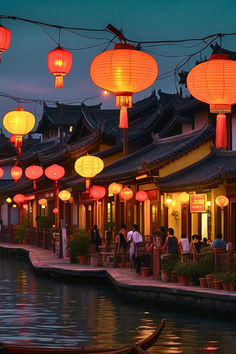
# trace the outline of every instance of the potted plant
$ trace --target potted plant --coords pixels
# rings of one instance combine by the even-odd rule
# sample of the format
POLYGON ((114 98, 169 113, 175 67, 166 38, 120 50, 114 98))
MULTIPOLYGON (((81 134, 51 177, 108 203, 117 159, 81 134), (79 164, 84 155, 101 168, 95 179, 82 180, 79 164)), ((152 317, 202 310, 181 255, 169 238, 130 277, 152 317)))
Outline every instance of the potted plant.
POLYGON ((17 244, 18 243, 22 244, 25 239, 26 231, 26 226, 24 222, 21 223, 16 226, 15 240, 17 244))
POLYGON ((221 271, 220 273, 216 273, 215 276, 215 280, 213 281, 214 285, 214 288, 217 290, 219 290, 223 288, 223 274, 221 271))
POLYGON ((229 291, 230 289, 230 285, 229 287, 231 275, 229 272, 224 272, 226 273, 223 273, 221 277, 222 277, 223 282, 223 286, 224 290, 229 291))
POLYGON ((235 291, 236 289, 236 273, 231 273, 230 276, 230 280, 229 285, 230 291, 235 291))
POLYGON ((79 230, 79 231, 75 233, 74 238, 73 240, 68 242, 69 252, 70 259, 71 263, 76 263, 77 258, 78 259, 80 264, 87 264, 88 262, 89 247, 90 243, 90 239, 87 232, 82 230, 79 230))
POLYGON ((176 259, 171 257, 172 258, 167 257, 167 258, 161 260, 161 277, 163 282, 169 282, 171 279, 171 273, 173 270, 177 261, 176 259))

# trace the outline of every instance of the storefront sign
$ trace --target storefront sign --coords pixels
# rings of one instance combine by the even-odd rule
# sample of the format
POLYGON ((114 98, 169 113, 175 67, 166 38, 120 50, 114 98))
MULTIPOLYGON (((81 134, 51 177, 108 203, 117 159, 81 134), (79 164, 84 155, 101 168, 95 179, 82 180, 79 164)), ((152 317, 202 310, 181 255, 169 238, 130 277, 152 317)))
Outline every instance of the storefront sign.
POLYGON ((147 192, 149 200, 156 200, 157 198, 157 190, 149 190, 145 191, 147 192))
POLYGON ((190 211, 191 213, 198 212, 206 212, 207 208, 206 205, 207 199, 207 195, 205 194, 196 194, 191 196, 190 197, 190 211))

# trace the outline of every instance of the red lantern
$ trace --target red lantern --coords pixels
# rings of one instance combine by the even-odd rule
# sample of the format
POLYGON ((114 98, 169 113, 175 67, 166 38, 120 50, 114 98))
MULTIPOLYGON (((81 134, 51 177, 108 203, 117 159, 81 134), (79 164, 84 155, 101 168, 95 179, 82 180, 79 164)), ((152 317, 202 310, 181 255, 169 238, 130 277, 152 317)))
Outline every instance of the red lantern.
POLYGON ((36 179, 39 179, 43 174, 43 168, 39 166, 35 165, 33 165, 28 167, 27 167, 25 171, 25 175, 27 179, 33 180, 33 186, 35 190, 36 188, 36 179))
POLYGON ((147 192, 141 190, 137 192, 136 195, 136 200, 140 202, 144 202, 144 201, 148 200, 148 196, 147 192))
POLYGON ((45 172, 46 177, 50 179, 55 181, 56 193, 57 196, 59 192, 58 185, 58 180, 62 178, 64 176, 65 172, 64 166, 63 168, 62 166, 55 164, 52 165, 46 168, 44 174, 45 172))
POLYGON ((72 65, 72 53, 67 50, 63 49, 62 47, 58 46, 57 48, 53 50, 48 53, 48 59, 47 63, 48 65, 48 69, 55 77, 55 88, 63 88, 63 76, 64 76, 70 72, 72 65))
POLYGON ((21 149, 23 141, 23 135, 18 135, 14 134, 10 136, 10 142, 17 148, 18 154, 19 155, 21 155, 21 149))
POLYGON ((0 25, 0 63, 1 61, 1 53, 7 51, 10 45, 11 35, 11 31, 3 26, 0 25))
POLYGON ((0 167, 0 178, 2 178, 4 174, 4 169, 0 167))
POLYGON ((11 169, 11 171, 10 171, 12 179, 15 181, 16 184, 18 181, 22 176, 22 168, 21 168, 17 166, 13 166, 11 169))
POLYGON ((187 79, 187 86, 190 93, 197 99, 210 104, 210 112, 214 113, 218 113, 216 127, 216 148, 227 148, 227 135, 226 118, 225 113, 230 113, 232 104, 236 103, 236 62, 233 60, 229 60, 228 55, 224 54, 213 54, 208 61, 202 63, 194 67, 189 73, 187 79))
POLYGON ((90 197, 91 197, 96 200, 103 199, 106 194, 106 189, 104 187, 100 186, 92 186, 94 187, 90 188, 90 197))
POLYGON ((25 200, 25 196, 22 194, 17 194, 13 197, 13 201, 18 204, 23 203, 25 200))
POLYGON ((132 199, 133 195, 133 191, 129 188, 127 187, 123 187, 125 188, 122 188, 119 194, 121 198, 125 200, 126 201, 132 199))
POLYGON ((58 214, 59 213, 59 209, 58 208, 54 208, 53 211, 54 214, 58 214))

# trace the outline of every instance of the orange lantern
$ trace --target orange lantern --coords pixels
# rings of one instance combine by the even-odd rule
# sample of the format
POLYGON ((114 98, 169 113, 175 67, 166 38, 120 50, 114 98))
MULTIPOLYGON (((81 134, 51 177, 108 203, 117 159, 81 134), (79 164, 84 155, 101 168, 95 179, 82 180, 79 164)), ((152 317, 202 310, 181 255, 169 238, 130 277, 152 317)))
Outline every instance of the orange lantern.
POLYGON ((55 185, 57 189, 58 182, 57 181, 63 177, 65 173, 65 171, 64 167, 61 166, 56 164, 54 164, 46 168, 44 174, 45 172, 46 177, 50 179, 55 181, 55 185))
POLYGON ((22 168, 21 168, 17 166, 13 166, 10 171, 11 176, 12 178, 15 182, 16 184, 18 181, 22 176, 22 168))
POLYGON ((41 198, 40 200, 39 198, 38 204, 42 206, 45 205, 46 207, 47 203, 47 199, 43 198, 41 198))
POLYGON ((222 209, 228 205, 229 201, 229 199, 225 196, 221 195, 217 197, 215 201, 217 205, 218 206, 222 209))
POLYGON ((115 194, 113 195, 119 194, 122 188, 122 184, 116 183, 111 183, 108 188, 108 190, 110 194, 115 194))
POLYGON ((184 204, 184 203, 188 203, 190 198, 188 193, 186 192, 182 192, 179 196, 179 198, 180 202, 184 204))
POLYGON ((158 67, 156 61, 151 55, 135 49, 135 47, 129 44, 116 44, 112 50, 108 50, 95 57, 92 62, 90 68, 90 75, 93 82, 99 87, 115 94, 116 96, 116 107, 120 107, 120 120, 119 127, 124 129, 128 128, 128 119, 127 108, 132 107, 132 99, 133 93, 141 91, 153 84, 156 79, 158 72, 158 67))
POLYGON ((58 214, 59 213, 59 209, 58 208, 54 208, 53 211, 54 214, 58 214))
POLYGON ((25 196, 22 194, 17 194, 13 197, 13 201, 18 204, 23 203, 25 200, 25 196))
POLYGON ((21 149, 23 141, 23 135, 18 135, 14 134, 10 136, 10 141, 15 147, 16 148, 17 148, 18 155, 21 155, 21 149))
POLYGON ((63 191, 60 191, 59 195, 58 195, 61 200, 65 202, 69 200, 71 198, 71 194, 70 192, 66 190, 61 190, 63 191))
POLYGON ((11 37, 11 31, 3 26, 1 24, 0 26, 0 63, 1 61, 1 53, 4 52, 9 49, 11 37))
POLYGON ((136 196, 136 200, 140 202, 144 202, 144 201, 148 200, 148 196, 147 192, 141 190, 137 192, 135 198, 136 196))
POLYGON ((103 199, 106 194, 106 189, 104 187, 100 186, 92 186, 94 187, 90 188, 90 197, 96 200, 103 199))
POLYGON ((129 200, 133 198, 133 192, 130 188, 126 187, 125 187, 123 188, 122 188, 119 194, 121 198, 125 200, 125 201, 129 200))
POLYGON ((43 174, 43 168, 39 166, 35 165, 34 165, 27 167, 25 171, 25 175, 27 179, 33 180, 33 188, 36 189, 36 179, 39 179, 43 174))
POLYGON ((4 175, 4 169, 0 167, 0 177, 1 179, 4 175))
POLYGON ((187 86, 190 93, 197 99, 210 104, 210 113, 218 113, 216 125, 216 141, 215 143, 217 148, 227 148, 227 129, 225 113, 230 113, 232 104, 236 103, 236 61, 230 60, 226 54, 214 54, 210 56, 209 60, 194 67, 189 73, 187 79, 187 86))
POLYGON ((63 88, 63 76, 64 76, 70 72, 72 65, 72 53, 67 50, 63 49, 60 45, 58 47, 48 53, 48 58, 47 62, 48 66, 48 70, 55 76, 55 88, 63 88))

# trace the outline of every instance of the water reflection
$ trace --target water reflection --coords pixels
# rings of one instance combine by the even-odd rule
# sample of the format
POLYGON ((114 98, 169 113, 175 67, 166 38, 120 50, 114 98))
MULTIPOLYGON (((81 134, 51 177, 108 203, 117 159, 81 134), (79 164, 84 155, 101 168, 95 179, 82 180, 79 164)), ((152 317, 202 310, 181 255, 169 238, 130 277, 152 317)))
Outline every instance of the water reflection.
POLYGON ((96 345, 102 347, 118 347, 145 336, 149 335, 161 318, 166 317, 167 323, 164 331, 155 347, 149 350, 149 353, 197 353, 201 352, 212 353, 234 353, 236 345, 235 333, 236 327, 234 323, 207 318, 204 318, 162 310, 157 305, 153 306, 144 301, 143 306, 138 306, 129 301, 122 301, 106 287, 84 284, 70 284, 48 279, 37 278, 26 261, 19 260, 2 257, 0 271, 0 341, 11 343, 18 343, 39 344, 43 346, 83 346, 96 345))

